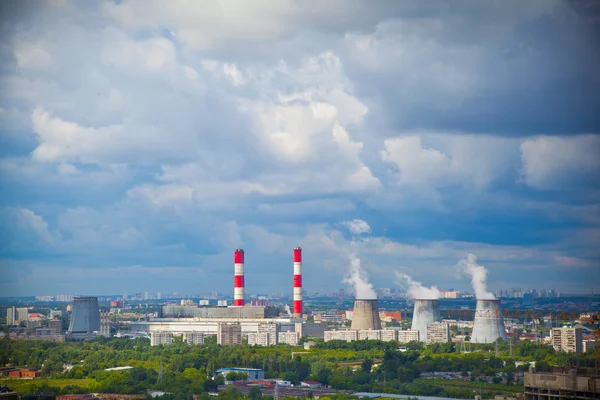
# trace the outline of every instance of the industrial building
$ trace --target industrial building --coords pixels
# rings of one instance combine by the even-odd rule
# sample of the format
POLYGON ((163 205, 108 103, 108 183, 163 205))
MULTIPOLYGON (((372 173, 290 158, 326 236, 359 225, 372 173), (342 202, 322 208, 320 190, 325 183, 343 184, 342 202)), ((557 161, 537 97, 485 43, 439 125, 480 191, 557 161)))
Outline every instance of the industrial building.
MULTIPOLYGON (((219 302, 217 307, 206 306, 208 301, 202 301, 197 305, 186 301, 181 304, 165 304, 160 307, 158 316, 147 321, 131 322, 130 327, 131 332, 151 334, 152 332, 167 331, 175 335, 183 335, 193 332, 201 332, 205 335, 217 335, 219 344, 221 339, 228 344, 241 343, 241 337, 233 339, 226 334, 232 329, 241 330, 242 337, 247 337, 250 343, 266 345, 277 344, 279 333, 284 332, 298 332, 298 339, 303 336, 321 338, 328 327, 327 323, 308 323, 302 319, 302 250, 299 246, 293 249, 293 269, 294 295, 293 314, 287 317, 276 317, 266 305, 258 306, 248 305, 245 298, 245 253, 241 248, 234 251, 234 306, 228 306, 224 303, 219 302), (236 328, 232 328, 224 324, 236 324, 236 328)), ((289 341, 293 342, 292 335, 290 335, 289 341)))
POLYGON ((583 352, 583 330, 580 328, 553 328, 551 331, 551 340, 553 347, 555 351, 559 351, 581 353, 583 352))
POLYGON ((525 400, 558 400, 575 399, 582 400, 600 399, 600 370, 591 368, 573 368, 567 371, 551 373, 537 373, 532 366, 529 372, 524 374, 524 384, 525 400))
POLYGON ((150 336, 151 342, 151 346, 153 346, 171 344, 173 340, 173 334, 169 332, 152 332, 150 336))
POLYGON ((242 345, 242 326, 238 323, 219 323, 217 327, 217 343, 220 345, 242 345))
POLYGON ((426 344, 439 343, 445 343, 450 342, 450 327, 448 324, 437 322, 427 324, 426 329, 426 344))
POLYGON ((500 300, 487 300, 477 299, 473 328, 471 339, 471 343, 493 343, 500 339, 507 341, 508 339, 503 319, 501 315, 500 304, 500 300))
POLYGON ((436 299, 415 299, 414 303, 413 320, 412 318, 411 330, 419 332, 419 339, 422 343, 427 341, 427 324, 438 322, 441 322, 441 318, 439 308, 439 301, 436 299))
POLYGON ((73 309, 69 327, 67 333, 70 338, 78 340, 92 340, 94 332, 100 331, 100 312, 97 297, 75 297, 73 300, 73 309))
POLYGON ((377 299, 356 299, 354 303, 354 307, 351 326, 351 330, 381 330, 381 323, 379 315, 378 304, 377 299))
POLYGON ((265 379, 264 370, 260 369, 248 368, 222 368, 216 371, 217 374, 222 374, 225 379, 227 374, 231 372, 247 374, 249 380, 261 380, 265 379))

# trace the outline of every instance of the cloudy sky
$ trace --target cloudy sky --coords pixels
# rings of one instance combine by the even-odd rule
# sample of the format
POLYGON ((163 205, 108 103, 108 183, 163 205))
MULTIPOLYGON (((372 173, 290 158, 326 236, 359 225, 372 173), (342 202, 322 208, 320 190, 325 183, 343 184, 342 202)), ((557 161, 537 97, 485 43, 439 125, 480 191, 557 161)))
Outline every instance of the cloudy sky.
POLYGON ((232 292, 233 249, 246 250, 246 292, 292 292, 292 247, 304 247, 304 286, 309 292, 338 290, 350 267, 348 253, 357 252, 375 287, 396 287, 395 271, 441 288, 470 289, 469 278, 458 273, 456 263, 472 252, 489 271, 489 288, 516 287, 554 288, 566 292, 600 291, 600 9, 589 1, 388 1, 332 0, 182 1, 136 0, 81 2, 1 1, 0 82, 0 291, 1 295, 104 294, 141 291, 232 292))

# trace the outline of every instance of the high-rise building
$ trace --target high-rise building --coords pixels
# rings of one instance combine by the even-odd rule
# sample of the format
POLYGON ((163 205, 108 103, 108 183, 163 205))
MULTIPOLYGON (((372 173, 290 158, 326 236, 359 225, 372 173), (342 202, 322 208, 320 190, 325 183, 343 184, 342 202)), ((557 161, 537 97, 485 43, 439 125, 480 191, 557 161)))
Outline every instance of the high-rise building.
POLYGON ((238 323, 219 323, 217 329, 217 343, 220 345, 241 345, 242 343, 241 325, 238 323))
POLYGON ((8 307, 7 310, 6 322, 8 326, 10 326, 15 325, 16 309, 13 305, 12 307, 8 307))
POLYGON ((399 343, 406 343, 414 341, 419 341, 420 339, 420 334, 419 330, 400 330, 397 332, 398 338, 399 339, 397 339, 399 343))
POLYGON ((277 344, 277 340, 278 336, 277 336, 280 330, 280 325, 273 323, 268 323, 264 324, 258 324, 258 333, 267 335, 267 345, 273 345, 277 344))
POLYGON ((572 352, 581 353, 583 350, 583 338, 582 336, 583 332, 581 328, 553 328, 551 331, 551 338, 554 350, 557 351, 572 352))
POLYGON ((450 327, 447 323, 434 322, 426 325, 426 344, 437 343, 446 343, 450 341, 450 327))
POLYGON ((186 343, 191 344, 203 344, 204 342, 204 334, 205 333, 201 332, 191 331, 193 332, 188 332, 185 339, 186 343))
POLYGON ((28 319, 28 308, 22 307, 24 308, 16 308, 16 320, 26 322, 28 319))
POLYGON ((171 332, 165 332, 160 331, 156 332, 151 332, 151 346, 163 345, 167 344, 171 344, 173 339, 173 336, 171 332))

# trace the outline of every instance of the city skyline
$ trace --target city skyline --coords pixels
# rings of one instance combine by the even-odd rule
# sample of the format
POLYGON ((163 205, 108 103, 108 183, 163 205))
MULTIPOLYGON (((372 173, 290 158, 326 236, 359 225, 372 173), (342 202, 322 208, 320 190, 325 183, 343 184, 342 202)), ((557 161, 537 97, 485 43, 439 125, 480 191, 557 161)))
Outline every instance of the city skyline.
POLYGON ((233 250, 244 248, 247 293, 293 293, 293 247, 303 247, 303 288, 314 294, 341 287, 351 268, 351 255, 359 258, 372 286, 405 289, 395 278, 398 272, 425 284, 472 292, 470 279, 459 271, 459 262, 472 253, 487 270, 488 288, 537 287, 568 293, 600 292, 600 86, 597 76, 600 54, 598 18, 591 3, 563 1, 478 3, 460 2, 449 8, 442 2, 381 2, 375 7, 368 1, 311 3, 284 1, 249 4, 185 2, 166 10, 161 2, 132 0, 83 3, 7 1, 0 4, 5 42, 0 48, 0 97, 0 263, 2 296, 25 296, 55 293, 119 293, 145 290, 192 293, 214 290, 233 295, 233 250), (254 23, 240 23, 242 14, 254 23))

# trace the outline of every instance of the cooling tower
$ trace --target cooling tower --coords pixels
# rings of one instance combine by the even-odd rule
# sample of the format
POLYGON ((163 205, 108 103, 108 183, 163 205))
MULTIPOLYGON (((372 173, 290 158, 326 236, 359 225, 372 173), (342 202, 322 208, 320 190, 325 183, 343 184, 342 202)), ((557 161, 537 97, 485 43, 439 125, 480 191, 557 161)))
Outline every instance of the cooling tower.
POLYGON ((499 337, 504 340, 508 340, 502 316, 500 310, 500 300, 477 300, 475 315, 471 340, 472 343, 494 343, 499 337))
POLYGON ((91 338, 91 333, 100 330, 100 314, 98 300, 96 297, 75 297, 74 300, 72 314, 68 331, 68 333, 72 336, 86 337, 91 338))
POLYGON ((439 301, 436 299, 415 299, 414 304, 414 309, 411 330, 419 330, 419 340, 422 342, 426 342, 427 323, 428 324, 436 322, 441 322, 439 307, 439 301))
POLYGON ((354 330, 381 330, 381 323, 379 315, 378 304, 377 299, 356 299, 354 303, 354 309, 352 318, 351 329, 354 330))

